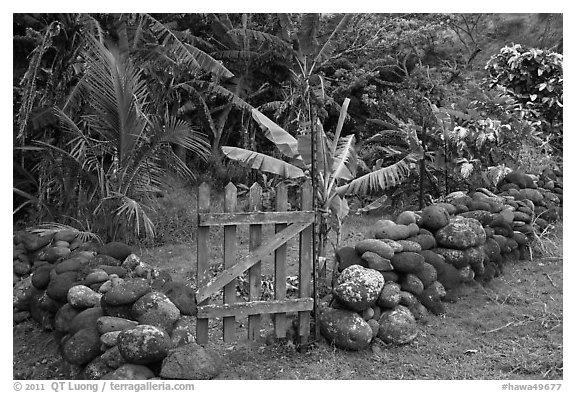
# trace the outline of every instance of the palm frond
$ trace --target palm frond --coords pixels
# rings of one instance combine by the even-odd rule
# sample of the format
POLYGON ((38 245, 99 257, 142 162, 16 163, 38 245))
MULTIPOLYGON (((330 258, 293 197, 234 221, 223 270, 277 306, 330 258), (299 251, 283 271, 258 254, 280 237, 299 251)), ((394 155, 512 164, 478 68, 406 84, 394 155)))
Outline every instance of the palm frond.
POLYGON ((415 164, 419 158, 419 155, 415 153, 410 153, 400 161, 394 164, 369 173, 358 178, 345 185, 336 188, 336 192, 341 195, 350 194, 366 195, 371 192, 378 191, 382 191, 399 184, 410 176, 412 169, 415 168, 415 164))
POLYGON ((118 219, 125 220, 125 222, 131 223, 135 230, 137 236, 140 236, 142 226, 147 237, 154 238, 154 225, 152 221, 146 213, 144 207, 137 201, 124 195, 120 195, 120 205, 115 212, 118 219))
POLYGON ((77 238, 84 242, 87 242, 92 240, 96 241, 100 244, 104 244, 103 243, 102 239, 96 234, 90 231, 80 230, 76 228, 69 225, 53 222, 45 222, 35 226, 26 228, 26 231, 44 236, 52 235, 61 231, 72 231, 77 233, 77 238))

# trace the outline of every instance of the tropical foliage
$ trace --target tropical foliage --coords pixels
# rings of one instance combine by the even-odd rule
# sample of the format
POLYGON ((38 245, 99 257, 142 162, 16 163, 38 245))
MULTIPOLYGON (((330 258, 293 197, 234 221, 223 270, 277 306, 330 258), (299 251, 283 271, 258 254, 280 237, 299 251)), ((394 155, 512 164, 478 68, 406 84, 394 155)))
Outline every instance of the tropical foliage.
POLYGON ((552 14, 144 14, 14 14, 14 222, 28 224, 55 221, 97 233, 103 239, 152 237, 161 214, 154 212, 174 175, 191 185, 208 180, 219 188, 231 180, 248 186, 256 179, 269 185, 286 178, 297 184, 304 178, 313 178, 317 191, 315 206, 322 213, 318 227, 323 240, 320 255, 324 255, 329 231, 338 232, 353 203, 351 197, 372 203, 355 210, 362 213, 387 204, 423 204, 425 193, 438 197, 458 187, 489 187, 508 169, 538 170, 547 166, 561 166, 563 79, 561 19, 552 14), (507 41, 522 44, 501 48, 507 41))

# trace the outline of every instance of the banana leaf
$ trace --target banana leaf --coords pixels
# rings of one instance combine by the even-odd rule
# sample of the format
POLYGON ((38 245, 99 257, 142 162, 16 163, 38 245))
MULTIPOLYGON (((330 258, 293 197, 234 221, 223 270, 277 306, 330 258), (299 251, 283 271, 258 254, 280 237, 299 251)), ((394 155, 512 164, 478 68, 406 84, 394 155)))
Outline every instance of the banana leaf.
POLYGON ((303 171, 299 168, 286 162, 264 154, 236 147, 223 146, 222 151, 228 158, 239 162, 242 166, 282 176, 288 178, 293 179, 305 176, 303 171))

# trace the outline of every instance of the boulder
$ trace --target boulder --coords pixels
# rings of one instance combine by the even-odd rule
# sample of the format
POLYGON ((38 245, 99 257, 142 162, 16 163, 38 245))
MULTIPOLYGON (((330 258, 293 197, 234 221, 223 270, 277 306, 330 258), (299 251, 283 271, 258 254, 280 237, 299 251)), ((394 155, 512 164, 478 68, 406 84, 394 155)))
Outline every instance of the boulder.
POLYGON ((30 252, 34 252, 45 246, 49 244, 52 239, 52 235, 43 236, 23 231, 16 234, 18 238, 18 243, 22 243, 26 251, 30 252))
POLYGON ((152 310, 162 311, 165 318, 170 320, 170 324, 173 324, 180 316, 180 311, 163 292, 152 291, 154 292, 149 292, 138 299, 132 306, 132 315, 137 318, 152 310))
POLYGON ((69 330, 70 334, 74 334, 81 329, 90 328, 96 329, 97 324, 97 320, 104 315, 102 308, 98 307, 90 308, 84 310, 79 313, 72 319, 70 323, 69 330))
POLYGON ((356 251, 360 256, 369 251, 377 254, 383 258, 387 259, 391 259, 394 254, 394 251, 390 245, 378 239, 366 239, 357 243, 355 247, 356 251))
POLYGON ((47 287, 47 294, 53 299, 64 302, 67 301, 67 296, 69 289, 78 283, 78 273, 74 271, 71 271, 58 274, 52 277, 47 287))
POLYGON ((54 241, 64 241, 69 243, 76 239, 77 236, 79 232, 75 230, 69 230, 65 229, 54 233, 53 238, 54 241))
POLYGON ((32 275, 32 284, 38 289, 42 290, 46 289, 50 281, 50 273, 54 267, 54 266, 50 264, 46 264, 37 268, 32 275))
POLYGON ((426 262, 424 262, 421 267, 418 271, 414 273, 420 280, 424 287, 428 287, 431 283, 437 280, 437 272, 433 265, 426 262))
POLYGON ((424 261, 424 257, 418 253, 412 252, 402 252, 394 255, 391 259, 392 265, 396 271, 403 273, 414 273, 420 270, 421 266, 424 261))
POLYGON ((379 322, 380 328, 379 326, 378 338, 382 339, 385 343, 400 345, 409 343, 415 339, 417 335, 417 327, 415 318, 408 308, 398 304, 393 310, 383 312, 379 322))
POLYGON ((171 302, 179 309, 181 314, 186 315, 197 315, 197 304, 194 289, 188 286, 183 282, 169 281, 161 289, 171 302))
POLYGON ((111 242, 102 246, 98 249, 98 253, 101 254, 110 256, 120 261, 124 261, 132 252, 132 248, 128 245, 124 243, 120 242, 111 242))
POLYGON ((389 239, 394 240, 405 239, 410 236, 410 230, 408 225, 397 224, 390 220, 380 220, 375 223, 373 229, 375 239, 389 239))
POLYGON ((102 295, 94 291, 88 287, 83 285, 75 285, 68 290, 67 298, 68 302, 74 307, 79 308, 87 308, 96 306, 100 304, 100 299, 102 295))
POLYGON ((64 247, 49 247, 42 253, 41 258, 51 263, 52 263, 62 258, 64 258, 68 256, 71 252, 70 248, 64 247))
POLYGON ((68 302, 58 310, 55 315, 54 327, 57 332, 65 333, 69 333, 70 331, 71 324, 74 319, 81 311, 73 307, 68 302))
POLYGON ((84 328, 79 330, 68 339, 64 344, 62 348, 62 356, 67 362, 76 365, 85 365, 101 354, 100 345, 100 335, 94 327, 92 328, 84 328))
POLYGON ((195 338, 196 332, 196 321, 193 317, 185 315, 180 318, 174 325, 171 335, 171 341, 174 348, 182 346, 188 344, 196 342, 195 338))
POLYGON ((384 285, 382 290, 379 296, 377 301, 377 305, 382 308, 393 308, 399 304, 400 300, 400 285, 392 281, 387 281, 384 285))
POLYGON ((368 263, 360 257, 362 256, 358 254, 355 248, 351 247, 343 247, 336 250, 336 260, 338 263, 338 271, 340 272, 352 265, 359 265, 364 267, 368 267, 368 263))
POLYGON ((381 274, 374 270, 364 268, 358 265, 353 265, 344 270, 338 279, 335 287, 333 291, 340 303, 353 310, 358 311, 362 311, 375 304, 379 294, 384 285, 384 279, 381 274))
POLYGON ((28 277, 19 281, 13 288, 13 307, 20 310, 26 311, 30 309, 30 302, 32 297, 35 292, 40 292, 33 285, 32 277, 28 277))
POLYGON ((382 258, 381 256, 373 252, 367 251, 362 255, 362 259, 367 262, 368 268, 380 271, 389 271, 394 270, 389 259, 382 258))
POLYGON ((170 336, 164 331, 156 327, 148 325, 139 325, 134 328, 123 330, 118 337, 117 344, 121 354, 129 363, 140 364, 145 364, 159 361, 165 358, 171 346, 170 336))
POLYGON ((219 375, 222 369, 222 360, 218 354, 195 343, 191 343, 172 350, 167 357, 163 360, 160 374, 161 378, 183 380, 205 380, 212 379, 219 375))
POLYGON ((396 224, 406 225, 406 226, 412 223, 417 223, 417 219, 416 214, 412 211, 405 211, 401 213, 400 213, 396 219, 396 224))
POLYGON ((59 274, 70 271, 76 271, 78 272, 83 270, 87 266, 89 262, 89 258, 81 256, 76 256, 62 261, 55 266, 55 271, 59 274))
POLYGON ((401 282, 401 290, 409 292, 415 295, 419 295, 424 290, 424 286, 422 282, 416 275, 412 274, 406 274, 404 278, 401 282))
POLYGON ((128 319, 109 316, 103 316, 98 318, 96 322, 96 326, 101 335, 102 334, 117 331, 122 331, 126 329, 130 329, 135 327, 139 324, 136 321, 128 319))
POLYGON ((140 278, 126 280, 118 285, 113 287, 108 291, 105 294, 102 299, 107 305, 114 306, 119 306, 132 304, 145 294, 151 291, 151 288, 146 279, 140 278))
MULTIPOLYGON (((417 243, 420 245, 420 250, 418 251, 430 249, 436 247, 436 242, 435 237, 431 234, 420 233, 416 235, 405 240, 417 243)), ((409 251, 411 250, 407 250, 405 251, 409 251)))
POLYGON ((150 379, 155 377, 155 376, 152 370, 145 366, 136 364, 124 364, 114 371, 101 378, 104 380, 145 380, 150 379))
POLYGON ((101 356, 100 356, 107 365, 113 369, 119 369, 122 365, 126 364, 126 360, 122 356, 117 346, 115 345, 107 349, 101 356))
POLYGON ((405 239, 406 240, 400 240, 396 241, 402 246, 404 252, 413 252, 417 253, 421 251, 422 249, 419 243, 405 239))
POLYGON ((434 231, 439 229, 447 225, 449 221, 449 214, 447 210, 443 207, 438 205, 430 205, 423 209, 422 212, 420 225, 430 230, 434 231))
POLYGON ((321 333, 329 342, 342 349, 349 350, 360 350, 368 348, 372 339, 372 330, 365 320, 355 312, 346 310, 340 310, 329 308, 325 308, 320 315, 320 327, 321 333))
MULTIPOLYGON (((100 338, 101 343, 105 346, 109 348, 116 347, 117 349, 117 341, 118 337, 121 332, 121 330, 117 330, 119 331, 113 331, 107 332, 101 335, 100 338)), ((138 325, 133 325, 135 326, 129 327, 131 328, 136 326, 138 325)))
POLYGON ((114 369, 106 364, 106 362, 99 356, 86 365, 82 373, 83 379, 88 380, 99 380, 107 374, 114 371, 114 369))
POLYGON ((474 246, 483 244, 486 240, 486 235, 482 226, 478 220, 471 218, 457 217, 445 226, 437 231, 435 237, 439 245, 447 248, 460 249, 462 250, 474 246))

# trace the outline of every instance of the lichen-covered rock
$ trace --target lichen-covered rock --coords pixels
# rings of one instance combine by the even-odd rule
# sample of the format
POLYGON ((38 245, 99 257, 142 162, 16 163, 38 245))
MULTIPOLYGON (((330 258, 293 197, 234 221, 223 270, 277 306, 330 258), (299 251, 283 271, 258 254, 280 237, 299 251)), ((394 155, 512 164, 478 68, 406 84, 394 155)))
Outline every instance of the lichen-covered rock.
POLYGON ((329 342, 342 349, 349 350, 360 350, 365 349, 369 346, 372 339, 372 330, 366 321, 356 313, 348 310, 340 310, 329 308, 325 308, 320 315, 320 327, 321 333, 329 342))
POLYGON ((389 271, 394 270, 389 259, 382 258, 381 256, 375 253, 369 251, 362 254, 362 259, 368 263, 368 268, 380 271, 389 271))
POLYGON ((70 304, 74 307, 79 308, 84 308, 93 307, 100 304, 100 299, 102 295, 94 291, 88 287, 83 285, 74 285, 68 292, 67 299, 70 304))
POLYGON ((107 349, 100 357, 107 365, 113 369, 117 369, 123 365, 126 364, 126 360, 122 356, 117 346, 115 344, 107 349))
POLYGON ((93 326, 92 328, 88 327, 79 330, 65 342, 62 348, 62 356, 67 362, 76 365, 85 365, 101 354, 100 343, 100 336, 97 330, 93 326))
POLYGON ((416 275, 412 274, 406 274, 404 278, 401 282, 401 289, 416 295, 420 294, 424 290, 424 286, 422 282, 416 275))
POLYGON ((437 205, 430 205, 422 210, 421 221, 420 225, 424 227, 433 231, 437 230, 447 225, 449 221, 449 214, 445 208, 441 206, 437 205))
POLYGON ((402 252, 397 254, 396 254, 391 258, 391 262, 395 270, 402 273, 414 273, 418 271, 421 267, 424 261, 424 257, 418 253, 412 252, 402 252))
MULTIPOLYGON (((111 348, 117 346, 117 341, 118 337, 121 332, 121 330, 117 331, 106 332, 100 336, 100 340, 103 345, 109 348, 111 348)), ((137 326, 136 324, 135 326, 131 326, 133 327, 137 326)))
POLYGON ((379 294, 384 285, 384 279, 381 274, 374 270, 364 268, 358 265, 353 265, 344 270, 338 279, 335 287, 333 291, 339 302, 356 311, 362 311, 375 304, 379 294))
POLYGON ((445 262, 450 264, 459 269, 463 267, 468 266, 468 262, 466 258, 464 250, 448 248, 443 248, 439 247, 432 250, 436 253, 443 256, 445 258, 445 262))
POLYGON ((146 279, 140 278, 136 278, 134 279, 126 280, 120 284, 111 288, 110 290, 106 292, 102 299, 107 305, 114 306, 118 306, 131 304, 137 301, 142 296, 151 291, 151 288, 146 279))
POLYGON ((145 364, 162 360, 167 356, 168 352, 171 347, 171 343, 169 335, 164 331, 156 327, 148 325, 140 325, 134 328, 123 330, 118 337, 117 344, 121 354, 129 363, 140 364, 145 364))
POLYGON ((171 338, 172 345, 174 348, 196 342, 195 336, 196 332, 196 321, 193 317, 185 315, 183 316, 174 324, 172 333, 170 334, 171 338))
POLYGON ((380 240, 376 239, 366 239, 357 243, 355 246, 356 251, 360 256, 369 251, 377 254, 386 259, 391 259, 394 254, 394 251, 390 245, 380 240))
POLYGON ((220 374, 222 367, 222 360, 218 354, 195 343, 191 343, 173 350, 163 361, 160 373, 161 378, 183 380, 205 380, 212 379, 220 374))
POLYGON ((164 311, 167 318, 174 322, 180 317, 180 311, 163 292, 152 291, 154 292, 149 292, 138 299, 132 306, 132 314, 137 318, 138 318, 150 310, 160 310, 164 311))
POLYGON ((378 334, 378 338, 382 339, 385 343, 390 343, 398 345, 401 345, 409 343, 415 339, 417 335, 417 329, 416 320, 408 308, 398 305, 393 310, 383 312, 379 322, 380 327, 378 334))
POLYGON ((418 300, 416 296, 412 293, 407 291, 401 290, 400 293, 400 299, 399 304, 408 308, 414 307, 417 304, 418 300))
POLYGON ((400 300, 400 285, 392 281, 387 281, 384 285, 380 294, 377 301, 377 306, 384 308, 393 308, 399 304, 400 300))
POLYGON ((435 236, 439 245, 443 247, 463 250, 467 248, 483 244, 486 240, 486 235, 482 226, 478 220, 471 218, 456 217, 455 219, 442 228, 437 231, 435 236))

